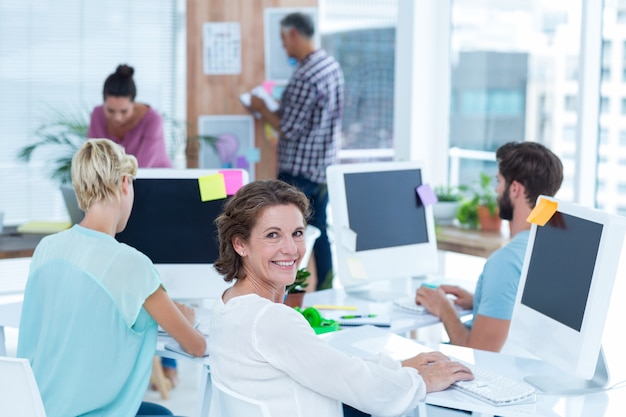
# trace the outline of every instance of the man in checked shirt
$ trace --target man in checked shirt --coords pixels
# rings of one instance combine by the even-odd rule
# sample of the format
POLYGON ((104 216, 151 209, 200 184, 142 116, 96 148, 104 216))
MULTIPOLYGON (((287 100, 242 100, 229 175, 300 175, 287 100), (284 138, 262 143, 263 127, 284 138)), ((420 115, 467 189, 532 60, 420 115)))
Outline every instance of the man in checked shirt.
POLYGON ((278 132, 278 178, 298 187, 308 196, 312 203, 313 212, 310 223, 320 229, 321 233, 314 246, 315 271, 311 271, 313 276, 317 275, 316 289, 331 288, 333 275, 331 251, 327 233, 327 219, 326 212, 328 201, 326 178, 326 168, 337 162, 337 152, 340 145, 341 123, 344 98, 344 82, 342 70, 336 60, 321 49, 316 49, 313 41, 314 25, 310 16, 302 13, 293 13, 284 17, 280 23, 280 33, 285 50, 290 58, 297 60, 297 65, 283 93, 278 111, 271 113, 262 99, 253 95, 251 99, 250 109, 259 113, 278 132))

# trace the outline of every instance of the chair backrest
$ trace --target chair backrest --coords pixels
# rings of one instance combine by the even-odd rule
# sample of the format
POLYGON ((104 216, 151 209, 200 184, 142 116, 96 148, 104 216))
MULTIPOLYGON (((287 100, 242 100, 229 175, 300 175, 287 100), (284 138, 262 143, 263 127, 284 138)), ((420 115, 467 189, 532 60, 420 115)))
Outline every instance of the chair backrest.
POLYGON ((246 397, 231 390, 225 387, 218 382, 212 379, 211 384, 212 384, 211 409, 210 416, 218 417, 271 417, 268 406, 262 402, 246 397))
POLYGON ((28 359, 8 357, 0 357, 0 415, 4 416, 21 417, 45 417, 46 415, 43 404, 37 384, 28 359))
POLYGON ((317 239, 321 234, 320 229, 312 225, 307 225, 305 229, 305 237, 306 251, 304 255, 299 264, 299 268, 306 268, 308 264, 311 255, 313 251, 313 247, 317 239))

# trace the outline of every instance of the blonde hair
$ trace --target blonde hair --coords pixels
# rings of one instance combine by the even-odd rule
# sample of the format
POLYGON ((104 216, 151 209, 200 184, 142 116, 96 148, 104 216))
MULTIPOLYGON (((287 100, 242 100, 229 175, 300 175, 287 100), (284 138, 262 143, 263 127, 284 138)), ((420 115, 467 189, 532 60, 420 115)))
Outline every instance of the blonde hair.
POLYGON ((108 139, 88 139, 76 153, 72 159, 71 172, 72 182, 80 208, 85 211, 96 202, 119 198, 123 177, 128 176, 134 179, 137 171, 137 161, 134 156, 126 154, 122 147, 108 139))

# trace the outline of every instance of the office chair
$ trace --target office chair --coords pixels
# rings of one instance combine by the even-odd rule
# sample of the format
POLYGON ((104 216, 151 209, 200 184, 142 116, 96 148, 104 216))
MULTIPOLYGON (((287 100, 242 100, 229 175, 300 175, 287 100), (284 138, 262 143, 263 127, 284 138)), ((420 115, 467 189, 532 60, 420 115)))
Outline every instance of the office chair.
POLYGON ((0 357, 0 415, 4 416, 21 417, 46 417, 46 415, 38 387, 28 359, 9 357, 0 357))
POLYGON ((313 247, 317 239, 321 234, 320 229, 312 225, 307 225, 305 229, 305 237, 306 251, 304 255, 299 264, 299 268, 306 268, 308 264, 313 251, 313 247))
POLYGON ((239 417, 243 416, 250 417, 272 417, 266 404, 260 401, 249 398, 234 392, 222 385, 214 379, 212 379, 212 389, 211 402, 209 416, 218 417, 239 417))

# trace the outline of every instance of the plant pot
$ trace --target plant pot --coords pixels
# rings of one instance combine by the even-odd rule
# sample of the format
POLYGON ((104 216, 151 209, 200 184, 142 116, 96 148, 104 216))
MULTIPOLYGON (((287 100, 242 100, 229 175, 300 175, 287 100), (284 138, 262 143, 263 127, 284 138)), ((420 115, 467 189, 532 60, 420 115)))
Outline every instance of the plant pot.
POLYGON ((492 215, 489 210, 487 206, 478 206, 478 216, 481 230, 485 231, 500 232, 502 219, 498 216, 498 212, 496 209, 496 214, 492 215))
POLYGON ((439 201, 433 205, 433 213, 436 223, 440 225, 452 225, 455 218, 457 210, 460 204, 458 201, 439 201))
POLYGON ((284 301, 284 304, 291 307, 299 307, 301 308, 303 304, 303 300, 305 293, 303 290, 302 292, 298 292, 288 293, 287 294, 284 301))

